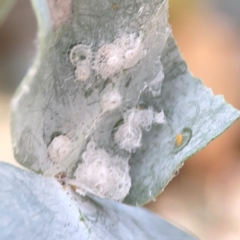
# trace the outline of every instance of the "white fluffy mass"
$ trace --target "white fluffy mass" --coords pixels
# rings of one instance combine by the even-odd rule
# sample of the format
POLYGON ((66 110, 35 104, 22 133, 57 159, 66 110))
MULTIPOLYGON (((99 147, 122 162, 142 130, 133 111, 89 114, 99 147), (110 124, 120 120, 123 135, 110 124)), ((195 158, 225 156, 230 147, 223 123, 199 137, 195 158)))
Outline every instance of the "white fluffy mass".
POLYGON ((142 109, 144 110, 137 109, 133 109, 129 110, 124 113, 124 118, 125 122, 127 122, 132 125, 136 125, 139 126, 146 131, 149 131, 152 125, 154 117, 154 112, 151 107, 148 109, 142 109))
POLYGON ((79 45, 74 46, 71 50, 69 57, 72 64, 76 66, 79 62, 84 61, 91 61, 92 55, 92 51, 90 46, 86 45, 79 44, 79 45))
POLYGON ((66 159, 70 153, 72 149, 72 144, 71 140, 67 137, 63 135, 61 135, 56 137, 55 137, 50 144, 47 150, 49 157, 53 162, 61 163, 65 158, 66 159))
POLYGON ((115 141, 121 149, 123 149, 129 152, 134 152, 137 148, 141 147, 142 132, 141 128, 137 125, 133 125, 127 122, 125 123, 119 127, 118 131, 115 134, 114 139, 115 141))
POLYGON ((122 97, 118 90, 114 90, 104 95, 101 100, 101 105, 103 112, 110 111, 112 111, 119 107, 122 103, 122 97))
POLYGON ((82 162, 76 170, 75 175, 76 179, 71 181, 70 184, 74 184, 77 188, 77 192, 84 195, 88 192, 103 198, 109 198, 113 199, 117 201, 121 201, 125 198, 129 191, 131 184, 131 179, 129 174, 129 170, 128 159, 125 159, 118 156, 112 156, 103 149, 97 149, 94 142, 89 142, 87 146, 86 150, 82 155, 82 162))
POLYGON ((90 77, 91 71, 90 64, 89 64, 85 62, 83 63, 84 62, 80 62, 79 64, 78 62, 75 72, 76 79, 80 81, 84 81, 88 79, 90 77))
POLYGON ((90 47, 90 46, 80 44, 73 47, 70 53, 70 60, 73 65, 76 66, 76 70, 75 73, 77 80, 83 81, 87 80, 90 76, 91 72, 92 51, 90 47))
POLYGON ((133 34, 125 34, 120 38, 116 39, 113 43, 102 46, 95 55, 94 68, 97 74, 101 76, 104 80, 110 77, 124 69, 127 69, 132 67, 139 62, 139 61, 143 56, 143 45, 141 37, 137 37, 133 34))
POLYGON ((165 121, 165 116, 163 111, 162 111, 158 113, 156 113, 155 111, 154 116, 153 122, 157 124, 163 124, 166 120, 165 121))
POLYGON ((76 68, 75 73, 77 80, 83 81, 87 80, 90 76, 92 70, 95 70, 96 74, 101 76, 105 80, 110 77, 121 71, 132 67, 137 64, 144 55, 142 37, 136 37, 135 34, 123 34, 123 36, 117 39, 112 43, 104 45, 95 53, 93 53, 90 46, 81 44, 74 46, 71 51, 69 57, 71 62, 76 68), (92 64, 92 59, 94 58, 93 67, 92 64))
POLYGON ((149 91, 152 93, 153 97, 157 97, 161 95, 162 84, 164 79, 164 73, 162 69, 162 67, 159 72, 152 82, 150 82, 148 88, 149 86, 149 91))
POLYGON ((131 109, 125 112, 123 116, 124 120, 123 126, 122 124, 117 131, 114 136, 114 139, 119 148, 123 149, 129 152, 133 152, 137 150, 136 149, 141 147, 142 134, 142 130, 149 131, 154 123, 159 124, 165 123, 165 119, 163 111, 162 110, 159 114, 158 112, 154 112, 152 108, 147 108, 149 109, 142 109, 144 110, 136 109, 131 109))

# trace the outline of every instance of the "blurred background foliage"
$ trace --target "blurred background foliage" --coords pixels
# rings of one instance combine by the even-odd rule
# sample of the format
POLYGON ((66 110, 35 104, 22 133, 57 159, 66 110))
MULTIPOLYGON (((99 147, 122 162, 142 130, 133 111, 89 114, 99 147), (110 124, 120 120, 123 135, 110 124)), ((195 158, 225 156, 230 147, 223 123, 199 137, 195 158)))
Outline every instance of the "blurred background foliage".
POLYGON ((11 10, 15 2, 15 0, 1 0, 0 3, 0 24, 4 21, 8 14, 11 10))
MULTIPOLYGON (((240 240, 240 193, 239 189, 240 181, 240 122, 238 122, 203 150, 188 160, 180 171, 155 202, 150 203, 146 207, 174 223, 194 233, 202 239, 210 240, 214 239, 223 240, 240 240)), ((240 97, 239 93, 240 85, 240 0, 170 0, 170 21, 174 35, 184 59, 188 64, 190 71, 197 77, 201 78, 207 87, 211 87, 215 94, 223 94, 228 102, 240 110, 240 97)), ((12 152, 10 133, 9 104, 12 94, 20 82, 34 58, 37 45, 36 41, 37 25, 29 0, 18 0, 5 20, 0 27, 0 159, 16 164, 12 152)))

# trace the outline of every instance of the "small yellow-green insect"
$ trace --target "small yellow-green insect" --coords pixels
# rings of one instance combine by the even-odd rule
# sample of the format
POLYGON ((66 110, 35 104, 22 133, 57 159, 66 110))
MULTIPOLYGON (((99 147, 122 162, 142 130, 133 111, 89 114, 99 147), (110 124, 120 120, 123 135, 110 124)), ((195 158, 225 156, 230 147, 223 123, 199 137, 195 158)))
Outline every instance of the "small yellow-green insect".
POLYGON ((189 128, 183 128, 183 130, 175 136, 174 143, 174 153, 178 153, 181 150, 188 144, 192 137, 192 130, 189 128))
POLYGON ((180 146, 182 144, 183 140, 183 135, 180 133, 176 135, 175 140, 176 146, 180 146))

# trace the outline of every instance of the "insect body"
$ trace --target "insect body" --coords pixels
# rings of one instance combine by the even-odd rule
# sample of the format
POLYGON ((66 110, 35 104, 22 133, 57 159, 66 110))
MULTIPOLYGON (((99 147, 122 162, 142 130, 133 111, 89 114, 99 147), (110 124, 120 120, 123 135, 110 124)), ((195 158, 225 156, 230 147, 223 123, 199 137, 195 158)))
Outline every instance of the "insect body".
POLYGON ((175 138, 175 142, 176 146, 180 146, 182 144, 183 140, 183 136, 180 132, 179 134, 177 134, 175 138))
POLYGON ((174 143, 174 151, 175 155, 177 153, 187 146, 192 137, 192 130, 189 128, 183 128, 183 130, 175 136, 174 143))

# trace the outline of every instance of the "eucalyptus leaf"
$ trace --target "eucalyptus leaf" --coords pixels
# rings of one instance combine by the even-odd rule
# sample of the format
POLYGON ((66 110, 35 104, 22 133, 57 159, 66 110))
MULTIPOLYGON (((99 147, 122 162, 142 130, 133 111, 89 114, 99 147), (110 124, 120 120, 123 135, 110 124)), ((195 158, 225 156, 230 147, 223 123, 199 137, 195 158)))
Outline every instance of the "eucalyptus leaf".
POLYGON ((71 240, 80 239, 104 239, 108 240, 121 239, 137 239, 142 240, 149 239, 168 239, 189 240, 194 238, 162 219, 141 208, 132 207, 109 200, 104 200, 85 198, 78 198, 71 189, 65 189, 53 178, 48 178, 23 170, 2 162, 0 163, 0 239, 9 239, 13 240, 30 239, 73 239, 71 240))
POLYGON ((48 8, 47 2, 43 0, 32 0, 39 21, 39 45, 38 54, 34 64, 16 93, 12 103, 12 134, 15 157, 20 163, 31 170, 53 176, 59 172, 66 170, 68 177, 72 177, 77 166, 82 160, 81 156, 89 140, 95 141, 98 147, 116 155, 122 155, 130 158, 130 173, 132 184, 129 195, 125 199, 126 204, 141 205, 155 198, 164 188, 187 158, 201 149, 225 130, 240 116, 238 111, 224 101, 221 96, 215 97, 210 90, 204 87, 200 80, 194 78, 188 71, 186 66, 170 33, 170 29, 168 25, 168 1, 162 0, 124 0, 115 5, 111 0, 79 0, 67 1, 71 11, 66 11, 68 18, 57 19, 53 10, 48 8), (120 71, 111 75, 108 71, 99 73, 97 68, 78 71, 78 66, 74 65, 71 53, 76 46, 83 46, 90 49, 89 55, 96 55, 104 47, 110 48, 114 45, 135 40, 142 55, 137 60, 120 71), (124 111, 135 108, 142 108, 153 109, 157 112, 164 112, 166 119, 165 124, 158 124, 152 125, 150 131, 143 131, 141 146, 136 152, 129 154, 117 148, 113 138, 114 130, 122 120, 124 111), (65 160, 59 164, 53 164, 48 153, 48 148, 53 139, 60 135, 68 136, 72 143, 72 150, 65 160), (109 113, 102 110, 101 101, 104 95, 116 87, 122 97, 122 103, 119 108, 109 113), (157 85, 158 95, 149 86, 164 75, 163 86, 157 85))
POLYGON ((143 146, 137 153, 133 155, 130 161, 131 170, 130 173, 133 183, 130 193, 125 200, 128 203, 142 204, 148 202, 150 198, 154 199, 165 187, 172 178, 175 172, 181 168, 185 160, 203 148, 223 132, 240 117, 240 112, 224 101, 223 96, 214 96, 211 89, 205 87, 200 80, 195 78, 188 72, 186 64, 182 59, 178 51, 173 39, 169 39, 167 46, 162 55, 165 78, 162 89, 162 94, 160 98, 152 103, 153 106, 161 106, 166 116, 167 121, 164 126, 154 126, 150 132, 143 141, 143 146))

